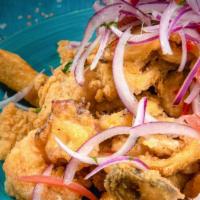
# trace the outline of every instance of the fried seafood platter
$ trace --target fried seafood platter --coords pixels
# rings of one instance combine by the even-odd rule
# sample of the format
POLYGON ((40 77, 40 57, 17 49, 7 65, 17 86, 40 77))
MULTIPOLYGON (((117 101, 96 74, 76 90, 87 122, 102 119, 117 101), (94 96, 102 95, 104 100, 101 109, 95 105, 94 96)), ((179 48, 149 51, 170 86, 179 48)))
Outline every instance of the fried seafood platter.
POLYGON ((148 0, 132 1, 124 0, 108 1, 96 1, 94 5, 95 14, 90 19, 81 42, 64 40, 58 42, 58 53, 60 57, 60 65, 52 71, 52 75, 48 77, 42 72, 37 72, 25 61, 19 55, 0 49, 0 81, 16 92, 13 96, 4 98, 0 103, 2 110, 0 117, 0 159, 4 161, 3 168, 6 177, 5 189, 9 195, 19 200, 80 200, 84 199, 95 200, 162 200, 197 199, 200 192, 200 62, 199 54, 200 36, 200 18, 199 1, 154 1, 148 0), (18 102, 24 98, 33 106, 27 107, 18 102), (95 39, 91 40, 93 33, 97 33, 95 39))

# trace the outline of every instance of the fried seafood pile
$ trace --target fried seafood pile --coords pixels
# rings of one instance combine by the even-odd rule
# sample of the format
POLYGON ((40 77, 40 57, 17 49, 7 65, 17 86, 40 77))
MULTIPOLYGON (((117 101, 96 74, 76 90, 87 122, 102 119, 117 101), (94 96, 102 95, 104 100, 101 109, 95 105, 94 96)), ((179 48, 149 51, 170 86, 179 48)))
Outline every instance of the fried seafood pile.
MULTIPOLYGON (((13 103, 9 103, 3 110, 0 116, 0 159, 5 161, 3 167, 6 177, 5 188, 9 195, 19 200, 30 200, 35 190, 35 183, 26 183, 17 178, 23 176, 42 175, 46 168, 52 164, 53 168, 50 175, 59 178, 63 178, 66 165, 70 162, 71 156, 64 151, 55 140, 55 135, 73 151, 79 150, 82 145, 97 133, 118 126, 131 127, 135 119, 134 115, 127 110, 119 97, 114 83, 112 71, 112 63, 116 44, 115 39, 111 38, 102 57, 93 71, 85 67, 85 81, 83 85, 79 85, 76 81, 73 73, 67 69, 75 55, 77 49, 71 47, 69 41, 60 41, 58 50, 61 60, 61 65, 53 71, 52 75, 48 77, 33 70, 23 59, 16 55, 0 49, 0 81, 14 90, 19 91, 30 84, 34 80, 33 86, 26 98, 32 105, 38 107, 23 110, 13 103)), ((127 155, 131 157, 136 157, 145 163, 149 169, 144 171, 136 167, 129 162, 112 165, 107 167, 86 181, 85 176, 96 166, 80 162, 73 181, 89 189, 94 188, 100 200, 120 200, 127 199, 132 200, 136 199, 147 200, 173 200, 195 198, 200 192, 200 150, 200 141, 184 136, 171 136, 158 133, 147 137, 139 137, 134 146, 127 155)), ((130 44, 126 44, 124 59, 124 70, 126 79, 131 92, 135 94, 138 101, 143 97, 147 97, 147 112, 157 120, 169 122, 173 122, 182 115, 184 108, 183 99, 179 105, 173 105, 173 100, 189 71, 192 63, 196 60, 196 54, 192 52, 189 53, 185 69, 181 72, 176 72, 181 60, 181 42, 179 37, 171 37, 171 45, 174 55, 166 55, 162 53, 159 40, 155 40, 147 43, 134 46, 130 44)), ((41 191, 41 200, 77 200, 82 199, 82 195, 67 188, 44 184, 41 191)), ((89 155, 93 158, 110 155, 118 151, 125 142, 128 136, 123 134, 109 139, 94 147, 89 155)), ((90 65, 98 49, 98 43, 86 60, 85 66, 90 65)))

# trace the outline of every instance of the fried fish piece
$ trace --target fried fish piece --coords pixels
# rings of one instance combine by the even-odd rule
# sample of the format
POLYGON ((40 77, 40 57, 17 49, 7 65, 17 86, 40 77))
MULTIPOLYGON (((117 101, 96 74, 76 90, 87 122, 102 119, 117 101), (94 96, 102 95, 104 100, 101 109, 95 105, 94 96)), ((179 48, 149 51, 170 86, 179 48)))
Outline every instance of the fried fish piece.
POLYGON ((115 198, 113 198, 111 194, 107 193, 104 193, 101 198, 100 200, 115 200, 115 198))
POLYGON ((41 76, 36 77, 38 73, 25 61, 19 56, 13 53, 0 49, 0 82, 1 82, 7 86, 15 91, 19 91, 30 85, 33 81, 34 79, 34 86, 27 96, 24 98, 34 106, 38 106, 38 87, 45 82, 47 77, 43 74, 39 75, 41 76))
POLYGON ((45 129, 39 134, 41 135, 36 136, 36 140, 41 140, 44 138, 44 134, 46 134, 46 142, 40 144, 43 148, 45 144, 45 151, 48 158, 52 163, 56 163, 59 161, 69 161, 70 156, 65 153, 58 145, 55 140, 55 135, 59 138, 70 148, 75 151, 90 137, 96 133, 98 126, 97 122, 90 113, 83 105, 79 104, 72 100, 57 100, 52 102, 52 113, 50 118, 45 129))
POLYGON ((16 142, 20 141, 23 137, 27 135, 29 131, 33 130, 35 128, 33 124, 37 117, 37 115, 32 108, 27 111, 22 110, 18 108, 13 104, 15 103, 10 103, 4 108, 2 113, 0 113, 0 160, 4 160, 6 158, 7 154, 9 154, 11 149, 13 148, 16 142))
POLYGON ((170 156, 166 158, 161 158, 148 154, 139 156, 141 160, 142 160, 152 169, 158 170, 163 176, 170 176, 179 172, 183 170, 192 164, 196 162, 200 159, 200 152, 196 150, 200 148, 200 142, 196 140, 190 139, 189 139, 183 143, 185 144, 180 148, 181 146, 178 147, 179 151, 175 152, 170 156))
MULTIPOLYGON (((48 165, 40 151, 35 144, 35 135, 36 131, 31 131, 24 139, 18 142, 6 159, 3 168, 5 172, 6 177, 5 188, 9 195, 14 197, 18 200, 27 200, 31 199, 33 190, 35 185, 30 183, 23 182, 18 180, 17 177, 23 176, 36 175, 41 175, 48 165)), ((65 188, 45 186, 42 192, 42 200, 53 200, 61 198, 63 200, 79 200, 82 198, 76 194, 65 188)), ((58 176, 62 177, 64 169, 55 168, 52 174, 54 176, 58 176)))
POLYGON ((195 174, 193 178, 187 183, 184 189, 184 193, 189 197, 191 198, 195 198, 200 192, 200 173, 196 173, 198 174, 195 174))
POLYGON ((185 78, 185 76, 183 73, 171 72, 172 73, 168 73, 164 78, 159 81, 157 88, 158 96, 159 96, 161 100, 161 104, 167 114, 171 117, 179 117, 181 114, 183 107, 183 101, 178 105, 173 105, 173 102, 175 97, 185 78))
POLYGON ((159 199, 162 200, 173 200, 184 199, 184 195, 168 180, 160 175, 158 171, 151 170, 143 171, 136 169, 130 164, 120 164, 122 165, 117 165, 113 167, 112 171, 108 174, 105 180, 105 187, 108 192, 117 200, 127 199, 132 200, 140 199, 143 200, 150 200, 148 199, 155 200, 159 199))

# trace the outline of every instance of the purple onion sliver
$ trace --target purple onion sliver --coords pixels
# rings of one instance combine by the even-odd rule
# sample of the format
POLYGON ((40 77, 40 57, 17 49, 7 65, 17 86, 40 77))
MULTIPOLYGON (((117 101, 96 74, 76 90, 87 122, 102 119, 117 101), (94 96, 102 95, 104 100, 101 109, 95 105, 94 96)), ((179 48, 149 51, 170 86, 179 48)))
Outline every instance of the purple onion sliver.
POLYGON ((86 181, 88 179, 103 169, 107 167, 115 164, 119 164, 125 162, 131 163, 136 166, 135 167, 140 169, 143 170, 147 170, 148 168, 148 166, 143 162, 139 159, 137 158, 132 158, 129 156, 121 156, 114 158, 107 161, 106 161, 97 167, 92 171, 85 177, 86 181))
POLYGON ((178 72, 182 72, 187 62, 187 45, 186 38, 185 34, 183 30, 180 30, 179 33, 182 43, 182 51, 181 62, 178 69, 178 72))
POLYGON ((81 86, 83 85, 85 80, 84 76, 84 72, 85 62, 87 58, 99 42, 101 38, 101 35, 98 35, 96 39, 92 42, 82 55, 79 60, 77 66, 75 67, 74 74, 76 82, 81 86))
POLYGON ((113 73, 113 77, 116 89, 120 99, 121 99, 122 102, 129 111, 135 115, 136 115, 137 109, 137 104, 138 104, 137 100, 133 94, 130 90, 127 83, 125 78, 124 71, 123 66, 124 68, 124 62, 123 58, 124 56, 125 46, 130 36, 130 29, 129 29, 125 32, 124 32, 119 40, 119 41, 115 50, 112 67, 113 73))
POLYGON ((198 58, 198 59, 188 75, 185 80, 178 93, 175 98, 173 103, 174 105, 178 105, 181 101, 185 95, 188 89, 192 82, 192 81, 200 66, 200 58, 198 58))
POLYGON ((190 93, 188 97, 184 100, 185 103, 190 104, 191 104, 196 97, 197 97, 200 92, 200 84, 197 82, 191 85, 193 86, 190 88, 192 88, 190 93))
POLYGON ((110 34, 110 30, 106 29, 103 34, 101 38, 101 39, 100 43, 99 48, 93 60, 91 66, 90 64, 90 69, 93 70, 95 69, 97 65, 99 60, 102 56, 103 54, 109 39, 110 34))
POLYGON ((84 37, 78 50, 73 60, 72 67, 71 65, 71 69, 74 73, 74 71, 78 63, 78 61, 83 52, 86 45, 92 36, 94 32, 99 26, 105 22, 109 23, 110 22, 114 21, 118 16, 119 15, 119 11, 123 8, 123 4, 119 3, 114 3, 116 4, 109 5, 99 11, 94 14, 88 23, 84 35, 84 37))
MULTIPOLYGON (((41 200, 42 198, 41 199, 41 195, 43 188, 43 184, 38 183, 38 185, 37 183, 33 190, 32 196, 32 200, 41 200)), ((44 176, 50 176, 53 168, 53 165, 51 165, 47 167, 43 173, 44 176)))

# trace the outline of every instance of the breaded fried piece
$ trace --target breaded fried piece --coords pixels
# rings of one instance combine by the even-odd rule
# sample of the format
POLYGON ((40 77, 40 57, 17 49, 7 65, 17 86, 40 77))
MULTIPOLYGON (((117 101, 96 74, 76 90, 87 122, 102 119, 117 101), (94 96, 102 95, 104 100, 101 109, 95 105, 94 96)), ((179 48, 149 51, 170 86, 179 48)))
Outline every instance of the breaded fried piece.
POLYGON ((198 174, 194 175, 194 177, 187 183, 185 187, 184 192, 187 196, 191 198, 195 198, 200 192, 200 173, 196 173, 198 174))
POLYGON ((44 170, 47 166, 43 158, 40 153, 40 152, 35 145, 34 140, 35 135, 35 131, 31 131, 23 140, 16 144, 16 145, 12 150, 10 154, 7 157, 3 166, 4 171, 6 176, 5 188, 9 195, 14 196, 18 199, 31 199, 32 189, 33 191, 34 184, 32 184, 20 182, 16 179, 16 177, 29 175, 39 174, 40 176, 44 170))
POLYGON ((34 86, 27 96, 24 98, 34 106, 38 106, 38 96, 37 89, 38 91, 38 86, 44 83, 46 79, 46 76, 42 74, 38 77, 37 78, 37 80, 34 80, 37 76, 37 72, 25 61, 19 56, 13 53, 0 49, 0 81, 10 88, 16 91, 19 91, 28 86, 34 81, 35 81, 34 86))
POLYGON ((200 148, 200 142, 196 140, 191 140, 193 139, 186 141, 185 142, 183 148, 182 148, 178 151, 173 153, 170 157, 164 158, 159 158, 148 154, 139 156, 141 160, 142 160, 152 169, 158 170, 163 176, 170 176, 185 169, 192 164, 196 162, 200 159, 200 152, 196 150, 200 148))
POLYGON ((135 169, 132 164, 123 164, 119 165, 115 165, 107 176, 105 180, 105 187, 108 192, 117 200, 125 199, 132 200, 138 199, 145 200, 158 200, 156 199, 163 200, 175 200, 184 199, 184 195, 168 180, 160 175, 158 171, 150 170, 143 171, 135 169))
POLYGON ((161 104, 167 114, 172 117, 179 117, 181 114, 183 107, 183 101, 178 105, 173 105, 173 102, 176 95, 183 82, 185 77, 183 73, 172 72, 174 73, 169 73, 165 78, 160 80, 158 84, 157 91, 159 96, 161 100, 161 104))
POLYGON ((61 64, 65 63, 72 59, 73 59, 74 55, 76 50, 71 48, 70 47, 70 41, 64 40, 62 40, 58 42, 58 47, 57 51, 59 55, 61 60, 61 64))
POLYGON ((4 108, 2 113, 0 113, 0 160, 4 160, 17 141, 20 141, 23 137, 27 135, 29 131, 34 129, 34 127, 33 123, 37 117, 37 115, 34 111, 30 109, 29 111, 24 111, 18 108, 12 103, 10 103, 4 108))
POLYGON ((51 112, 52 105, 52 101, 57 100, 65 100, 72 99, 78 101, 79 101, 86 96, 86 91, 82 87, 77 84, 72 74, 70 73, 63 73, 61 69, 65 66, 63 64, 61 67, 55 70, 53 76, 50 77, 45 84, 45 85, 40 88, 39 93, 39 97, 40 101, 39 104, 41 108, 41 112, 39 113, 39 117, 36 123, 39 124, 43 125, 46 121, 48 117, 51 112))
POLYGON ((101 198, 100 200, 115 200, 115 198, 111 195, 108 193, 104 193, 101 198))
MULTIPOLYGON (((44 137, 44 134, 48 134, 47 139, 45 146, 45 151, 48 158, 52 163, 55 163, 62 160, 69 161, 70 157, 58 146, 55 140, 55 135, 59 138, 65 143, 66 143, 69 148, 76 151, 87 139, 96 133, 97 129, 97 122, 92 116, 89 111, 84 108, 84 106, 77 104, 72 100, 58 100, 53 102, 52 109, 52 113, 47 125, 46 129, 42 132, 40 134, 36 139, 39 140, 44 137)), ((45 144, 41 144, 42 146, 45 144)))
MULTIPOLYGON (((32 195, 33 189, 35 185, 30 183, 21 182, 15 178, 28 175, 41 175, 47 166, 41 153, 40 155, 40 150, 36 147, 35 142, 35 131, 31 131, 23 140, 16 144, 16 145, 6 159, 3 167, 5 172, 6 178, 5 188, 9 195, 13 196, 18 200, 30 200, 32 195)), ((63 200, 80 200, 79 196, 65 188, 51 187, 45 186, 42 195, 42 200, 54 200, 62 197, 63 200)), ((59 169, 54 169, 53 176, 63 176, 63 169, 60 173, 59 169)))
POLYGON ((109 114, 101 115, 99 120, 99 124, 100 126, 103 130, 106 129, 116 126, 131 126, 133 118, 133 117, 128 111, 124 110, 122 110, 122 111, 110 114, 109 116, 109 114))

